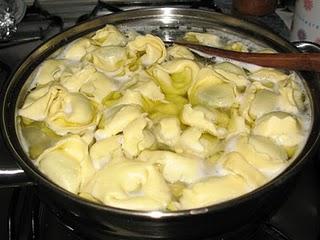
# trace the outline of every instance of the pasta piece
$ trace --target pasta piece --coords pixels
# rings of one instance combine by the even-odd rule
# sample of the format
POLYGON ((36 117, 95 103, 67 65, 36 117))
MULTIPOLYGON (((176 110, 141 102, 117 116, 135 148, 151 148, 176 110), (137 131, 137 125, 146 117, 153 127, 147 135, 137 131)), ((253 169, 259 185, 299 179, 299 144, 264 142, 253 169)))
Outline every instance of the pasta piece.
POLYGON ((250 84, 250 82, 247 77, 246 74, 242 68, 231 63, 227 62, 223 62, 221 63, 215 64, 213 68, 216 72, 224 77, 227 81, 232 83, 240 89, 242 90, 250 84))
POLYGON ((127 156, 131 158, 135 157, 142 151, 150 147, 154 144, 155 140, 155 138, 148 128, 150 128, 152 123, 151 121, 144 116, 143 116, 134 120, 125 127, 123 131, 123 138, 124 138, 122 146, 124 151, 127 156))
POLYGON ((187 129, 183 131, 183 132, 180 139, 179 144, 181 147, 183 152, 183 148, 186 152, 192 153, 197 155, 201 155, 205 150, 203 145, 201 144, 200 140, 202 133, 202 131, 196 128, 192 127, 191 127, 187 129))
POLYGON ((107 164, 110 162, 114 162, 123 159, 124 157, 122 150, 123 136, 121 135, 116 135, 96 142, 91 146, 90 151, 90 157, 92 161, 93 165, 96 170, 101 170, 107 164))
POLYGON ((79 193, 79 197, 80 197, 86 200, 97 203, 101 203, 99 200, 95 199, 92 195, 88 193, 81 192, 79 193))
POLYGON ((45 121, 50 128, 59 135, 64 135, 68 133, 83 133, 87 131, 92 130, 96 127, 100 118, 100 114, 98 112, 98 107, 82 95, 77 93, 68 93, 65 89, 58 85, 50 86, 41 88, 37 91, 34 91, 27 97, 28 101, 26 101, 24 106, 19 111, 19 115, 36 121, 45 121))
POLYGON ((238 152, 244 157, 246 161, 256 168, 265 175, 271 178, 275 176, 287 166, 287 154, 283 148, 277 145, 269 139, 261 136, 254 136, 238 135, 230 138, 226 144, 225 151, 226 153, 233 152, 238 152))
POLYGON ((277 144, 286 148, 288 152, 292 151, 292 148, 296 148, 304 139, 303 135, 302 128, 297 118, 288 113, 282 112, 274 112, 263 115, 261 118, 257 119, 255 126, 252 130, 253 134, 264 136, 273 139, 277 144))
POLYGON ((97 68, 101 70, 106 74, 111 77, 116 76, 123 75, 125 70, 125 66, 127 59, 127 53, 126 48, 122 47, 114 46, 106 46, 108 47, 103 47, 97 48, 97 49, 86 56, 86 60, 90 62, 97 68))
POLYGON ((78 92, 83 84, 89 81, 90 77, 97 72, 95 68, 91 65, 86 65, 81 69, 71 69, 68 71, 64 71, 61 76, 60 79, 60 84, 68 90, 68 91, 73 92, 78 92))
POLYGON ((204 68, 200 70, 195 83, 189 91, 188 95, 191 103, 194 104, 199 104, 203 105, 207 107, 219 108, 223 108, 232 107, 236 102, 236 96, 234 90, 234 86, 228 83, 224 83, 228 81, 214 70, 209 68, 204 68))
POLYGON ((266 183, 267 181, 267 177, 266 177, 258 170, 246 161, 244 157, 240 154, 236 152, 230 152, 225 155, 222 160, 221 159, 224 168, 232 172, 233 173, 238 175, 245 179, 245 180, 248 185, 252 190, 266 183))
POLYGON ((165 94, 184 95, 186 94, 189 88, 195 80, 195 78, 198 73, 199 69, 198 65, 194 61, 181 59, 174 59, 176 60, 168 61, 161 65, 156 65, 148 70, 153 77, 156 82, 161 88, 165 94))
POLYGON ((219 62, 221 63, 216 63, 213 67, 214 70, 224 70, 226 72, 234 74, 238 76, 246 76, 246 73, 242 67, 234 64, 230 62, 219 62))
POLYGON ((73 135, 69 137, 58 142, 52 147, 45 150, 36 160, 40 170, 42 172, 50 179, 61 187, 73 193, 78 193, 81 186, 85 184, 91 177, 94 173, 94 170, 88 154, 88 146, 79 136, 73 135))
POLYGON ((52 147, 55 143, 61 139, 61 137, 57 135, 42 122, 34 121, 30 123, 26 124, 23 123, 23 118, 20 122, 20 124, 22 124, 21 132, 24 139, 25 147, 26 147, 30 157, 33 159, 35 159, 44 151, 48 148, 52 147))
POLYGON ((183 131, 179 139, 179 141, 176 147, 175 146, 175 151, 178 153, 183 153, 193 155, 197 157, 206 158, 212 155, 218 151, 219 151, 219 140, 215 137, 209 134, 205 134, 200 130, 194 127, 190 127, 183 131))
POLYGON ((41 63, 37 69, 35 73, 34 79, 33 82, 35 85, 44 85, 58 80, 65 69, 66 67, 67 61, 58 59, 48 59, 41 63))
POLYGON ((152 210, 164 210, 167 206, 171 199, 170 189, 169 188, 161 175, 153 165, 148 163, 129 160, 124 160, 124 161, 108 165, 97 173, 86 186, 82 188, 82 192, 91 194, 95 198, 107 205, 126 209, 151 211, 152 210))
POLYGON ((35 121, 44 121, 46 118, 48 114, 51 105, 59 90, 56 88, 49 88, 51 87, 47 85, 36 88, 28 94, 22 107, 18 110, 18 115, 35 121))
POLYGON ((98 103, 102 103, 103 99, 109 95, 112 92, 118 89, 117 84, 110 78, 106 77, 103 73, 99 72, 95 72, 95 73, 91 75, 88 81, 81 86, 80 91, 82 93, 88 98, 98 103))
POLYGON ((179 210, 191 209, 196 208, 204 207, 215 204, 238 197, 246 193, 250 190, 244 179, 242 177, 235 175, 225 175, 227 176, 215 177, 210 177, 206 179, 193 184, 189 188, 185 188, 182 193, 179 203, 179 210))
POLYGON ((155 122, 156 122, 165 117, 178 117, 178 116, 183 108, 184 104, 188 102, 186 98, 176 95, 166 95, 166 99, 162 101, 153 101, 147 98, 143 98, 143 107, 144 111, 148 113, 151 119, 155 122))
POLYGON ((279 95, 280 93, 278 107, 280 111, 287 112, 294 114, 297 114, 302 111, 302 112, 306 110, 305 97, 303 92, 302 91, 293 80, 284 86, 279 88, 279 95))
POLYGON ((191 104, 186 104, 183 109, 181 116, 181 121, 185 124, 202 130, 220 138, 224 138, 227 134, 227 130, 224 128, 219 127, 214 123, 217 122, 218 116, 212 112, 205 108, 200 106, 192 108, 191 104))
MULTIPOLYGON (((256 96, 257 91, 262 90, 270 90, 270 89, 266 87, 259 82, 253 82, 252 84, 247 87, 244 93, 239 102, 240 103, 239 112, 239 113, 248 123, 253 124, 254 120, 256 119, 252 118, 255 116, 253 112, 253 117, 249 114, 250 108, 252 103, 256 96)), ((265 102, 263 100, 261 103, 262 107, 264 103, 265 102)), ((271 94, 271 98, 272 98, 274 94, 271 94)), ((265 103, 268 107, 269 103, 265 103)))
POLYGON ((160 100, 164 100, 165 96, 162 92, 160 88, 153 80, 145 71, 143 71, 133 76, 134 82, 135 83, 130 86, 127 88, 131 90, 139 93, 143 96, 154 101, 160 100))
POLYGON ((98 106, 95 105, 82 95, 77 93, 73 93, 71 94, 62 92, 57 94, 56 99, 52 103, 46 120, 48 127, 60 135, 64 135, 68 133, 79 134, 89 131, 93 131, 100 120, 100 116, 98 106))
POLYGON ((100 129, 98 129, 95 133, 95 138, 98 140, 104 139, 117 134, 123 131, 126 126, 133 121, 141 116, 142 113, 139 105, 118 105, 104 112, 103 117, 100 123, 100 129))
POLYGON ((203 162, 198 158, 184 156, 173 152, 167 151, 154 151, 144 150, 139 156, 139 160, 146 162, 153 163, 157 163, 162 165, 162 173, 164 178, 170 183, 178 182, 178 181, 190 184, 195 182, 199 180, 203 177, 203 162))
POLYGON ((184 39, 191 42, 195 42, 200 43, 200 44, 214 47, 218 47, 218 48, 222 46, 222 42, 219 36, 209 33, 203 33, 191 32, 187 32, 184 37, 184 39))
POLYGON ((255 81, 261 82, 263 84, 267 86, 271 86, 275 84, 279 84, 280 82, 288 80, 289 76, 281 72, 281 71, 269 68, 263 68, 259 70, 254 72, 249 75, 249 78, 255 81))
POLYGON ((250 116, 254 119, 258 118, 265 114, 273 111, 277 109, 278 105, 278 102, 279 98, 277 94, 272 91, 264 89, 262 89, 257 91, 254 98, 251 103, 249 111, 250 116))
POLYGON ((233 42, 235 41, 231 41, 227 43, 224 48, 228 50, 236 51, 241 52, 248 52, 248 47, 241 42, 237 41, 233 42))
POLYGON ((227 138, 232 137, 230 136, 236 135, 242 133, 250 133, 250 128, 246 123, 245 118, 239 115, 237 110, 232 108, 231 117, 227 128, 229 133, 227 138))
POLYGON ((91 38, 92 39, 94 44, 104 47, 105 46, 124 46, 126 43, 126 39, 125 37, 115 26, 107 24, 105 27, 97 31, 96 32, 91 38))
POLYGON ((62 53, 61 59, 62 58, 74 61, 80 61, 86 54, 91 52, 96 49, 96 47, 92 45, 89 39, 83 37, 74 41, 66 47, 62 53))
POLYGON ((128 42, 127 47, 130 53, 136 57, 138 57, 135 55, 141 55, 140 59, 141 63, 145 66, 149 66, 155 63, 162 63, 165 59, 167 55, 166 49, 164 44, 160 38, 149 34, 148 34, 144 36, 138 36, 132 41, 128 42))
POLYGON ((114 107, 124 105, 137 105, 143 107, 144 105, 144 99, 139 92, 133 91, 129 89, 126 90, 122 92, 124 93, 116 92, 112 92, 107 96, 103 99, 103 103, 105 107, 114 107), (109 99, 111 93, 111 97, 116 97, 113 99, 109 99))
POLYGON ((168 48, 168 55, 173 58, 176 58, 194 60, 194 56, 191 51, 186 48, 186 47, 174 44, 173 46, 168 48))
POLYGON ((173 148, 178 142, 181 133, 180 122, 178 118, 176 117, 165 117, 161 119, 160 119, 158 123, 155 126, 153 131, 158 142, 169 146, 173 148))

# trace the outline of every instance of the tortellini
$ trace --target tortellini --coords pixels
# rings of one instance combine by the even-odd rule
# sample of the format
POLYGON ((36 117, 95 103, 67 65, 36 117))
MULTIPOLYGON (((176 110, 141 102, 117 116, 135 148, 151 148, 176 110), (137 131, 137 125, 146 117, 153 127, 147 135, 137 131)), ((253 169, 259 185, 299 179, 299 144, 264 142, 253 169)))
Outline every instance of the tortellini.
POLYGON ((228 42, 224 48, 228 50, 243 52, 248 52, 248 47, 242 43, 237 41, 235 42, 232 41, 228 42))
POLYGON ((61 58, 64 59, 75 61, 79 61, 88 53, 96 49, 96 47, 95 46, 91 44, 90 40, 87 38, 79 38, 66 47, 62 54, 61 58))
POLYGON ((20 123, 23 127, 21 130, 21 132, 24 138, 25 147, 29 155, 32 159, 36 159, 42 152, 48 148, 53 146, 56 142, 60 140, 62 137, 56 134, 50 129, 42 122, 28 122, 22 120, 20 123))
POLYGON ((143 96, 154 101, 160 100, 164 100, 165 96, 162 92, 160 88, 153 80, 145 71, 143 71, 133 76, 133 80, 131 81, 129 86, 130 90, 140 93, 143 96))
POLYGON ((281 111, 289 113, 296 114, 299 112, 299 108, 303 110, 303 104, 301 104, 301 93, 290 86, 286 86, 285 88, 281 88, 277 91, 275 91, 271 88, 264 87, 261 83, 256 82, 247 88, 242 101, 241 111, 246 115, 247 120, 251 121, 260 117, 265 114, 276 111, 281 111))
POLYGON ((90 154, 91 160, 96 170, 99 170, 103 168, 107 163, 112 161, 114 162, 119 160, 120 161, 122 160, 124 155, 122 151, 123 136, 121 135, 116 135, 96 142, 91 146, 89 154, 90 154))
POLYGON ((199 66, 194 61, 182 59, 178 59, 169 61, 161 65, 156 65, 149 70, 150 73, 158 84, 159 84, 163 92, 167 94, 185 95, 190 87, 193 83, 197 75, 199 70, 199 66))
POLYGON ((225 169, 230 171, 240 176, 245 179, 246 183, 253 189, 264 184, 267 180, 267 177, 262 174, 259 170, 245 160, 245 159, 240 153, 236 152, 230 152, 232 153, 228 153, 220 160, 223 162, 223 166, 225 169))
POLYGON ((226 136, 227 132, 225 128, 217 126, 217 122, 219 117, 219 113, 217 112, 216 114, 205 108, 200 106, 197 106, 193 108, 190 104, 186 104, 183 109, 182 112, 181 117, 181 121, 185 124, 194 127, 196 127, 211 134, 220 138, 224 138, 226 136))
POLYGON ((261 117, 261 118, 257 119, 255 127, 253 129, 253 133, 259 135, 271 138, 279 145, 285 147, 288 151, 292 148, 297 147, 303 140, 303 133, 302 127, 299 122, 297 118, 287 113, 283 112, 272 112, 261 117))
POLYGON ((65 87, 68 91, 73 92, 80 92, 82 93, 92 100, 101 103, 103 99, 107 96, 112 92, 118 89, 117 83, 112 79, 108 77, 103 73, 98 71, 91 65, 86 65, 81 69, 75 72, 71 72, 65 71, 60 78, 61 85, 65 87))
POLYGON ((276 144, 270 139, 262 136, 256 135, 237 135, 227 140, 225 151, 228 152, 236 152, 242 155, 244 159, 257 169, 263 173, 268 176, 274 176, 282 170, 288 164, 286 160, 288 159, 285 149, 280 146, 276 144))
POLYGON ((38 158, 36 162, 39 167, 39 169, 53 181, 60 186, 65 189, 73 193, 77 193, 79 191, 80 187, 84 185, 90 178, 94 174, 94 170, 88 153, 88 145, 78 136, 73 135, 56 143, 56 145, 44 151, 38 158))
POLYGON ((106 25, 105 27, 97 31, 96 32, 92 38, 93 43, 100 46, 123 46, 125 45, 127 41, 123 34, 114 26, 112 25, 106 25))
POLYGON ((63 60, 55 59, 50 59, 46 60, 42 63, 40 65, 35 72, 35 75, 33 81, 35 85, 44 85, 48 83, 59 79, 59 78, 66 67, 67 61, 63 60))
POLYGON ((178 181, 187 183, 191 183, 195 182, 200 179, 204 173, 203 164, 202 160, 198 158, 191 157, 185 156, 169 151, 148 151, 148 150, 141 153, 139 157, 140 160, 153 163, 157 163, 162 165, 162 173, 164 177, 169 183, 173 183, 178 181))
POLYGON ((18 114, 23 117, 34 120, 35 121, 44 121, 46 118, 48 114, 50 106, 55 97, 56 93, 57 95, 58 89, 56 88, 50 88, 50 86, 45 85, 47 86, 42 86, 35 89, 31 92, 29 93, 24 102, 23 106, 19 109, 18 114))
POLYGON ((82 189, 82 192, 90 194, 96 199, 100 200, 104 204, 127 209, 146 210, 158 210, 165 209, 170 200, 170 192, 168 186, 157 170, 156 167, 151 164, 132 160, 125 160, 118 163, 108 165, 104 168, 96 173, 89 183, 82 189))
POLYGON ((246 120, 244 117, 240 116, 238 112, 234 109, 233 109, 231 113, 230 122, 229 120, 228 126, 227 128, 229 133, 228 136, 229 137, 233 135, 239 134, 242 133, 248 133, 250 132, 250 128, 246 122, 246 120))
POLYGON ((262 90, 258 90, 255 94, 255 96, 251 103, 249 111, 250 116, 254 118, 258 118, 265 114, 266 113, 274 111, 277 107, 278 103, 278 98, 279 98, 277 94, 270 90, 264 89, 260 89, 262 90))
POLYGON ((213 176, 204 180, 198 182, 183 190, 178 209, 189 209, 202 207, 214 204, 228 200, 242 195, 248 192, 249 188, 244 179, 239 176, 230 174, 225 176, 213 176))
POLYGON ((287 80, 290 77, 280 71, 273 69, 263 68, 259 70, 254 72, 249 75, 249 78, 253 80, 258 81, 264 84, 265 85, 269 86, 273 84, 276 84, 283 81, 287 80))
POLYGON ((158 142, 170 146, 174 147, 178 142, 180 137, 181 131, 180 122, 178 118, 173 116, 171 117, 165 117, 160 120, 159 121, 156 125, 154 129, 154 132, 158 142))
POLYGON ((184 37, 185 40, 192 42, 196 42, 201 44, 204 45, 215 47, 222 47, 222 42, 220 37, 216 35, 208 33, 207 33, 188 32, 187 32, 184 37))
POLYGON ((247 77, 245 71, 240 67, 233 64, 229 62, 221 62, 223 63, 218 63, 214 65, 214 69, 217 73, 221 75, 225 78, 224 81, 226 81, 230 82, 235 85, 240 89, 242 90, 250 84, 250 82, 247 77))
POLYGON ((65 71, 61 74, 60 80, 60 84, 64 87, 69 91, 72 92, 78 92, 83 84, 85 84, 91 77, 91 76, 97 72, 95 68, 94 67, 90 65, 86 65, 81 69, 74 69, 72 68, 65 71))
POLYGON ((228 80, 214 70, 210 68, 202 68, 197 76, 196 81, 190 89, 189 92, 189 98, 192 104, 200 104, 208 107, 217 108, 227 108, 231 107, 236 104, 236 96, 235 89, 233 85, 227 82, 228 80))
MULTIPOLYGON (((309 99, 297 75, 279 70, 241 64, 235 61, 225 61, 219 58, 207 60, 184 47, 176 44, 167 48, 165 44, 159 37, 149 34, 143 35, 134 31, 123 32, 113 25, 107 25, 103 28, 73 41, 39 65, 29 78, 32 83, 28 93, 17 112, 17 122, 23 147, 40 171, 56 184, 86 200, 119 208, 146 211, 176 211, 209 206, 241 196, 263 185, 277 176, 294 161, 306 141, 311 124, 309 99)), ((236 51, 253 51, 242 42, 229 40, 211 33, 186 32, 183 40, 236 51)))
POLYGON ((168 48, 168 55, 173 58, 180 58, 185 59, 194 60, 194 56, 192 52, 187 48, 183 46, 177 45, 174 44, 173 46, 168 48))
POLYGON ((148 129, 148 125, 150 125, 153 123, 151 121, 142 115, 142 116, 134 120, 126 126, 123 130, 123 149, 127 156, 132 157, 130 158, 135 157, 143 150, 152 146, 155 141, 155 139, 152 133, 148 129))
POLYGON ((190 127, 183 131, 179 139, 179 141, 176 147, 175 148, 176 152, 182 152, 204 158, 208 157, 212 155, 220 150, 220 143, 219 139, 210 134, 204 133, 199 129, 195 127, 190 127))
POLYGON ((59 135, 64 135, 68 133, 81 133, 90 130, 94 130, 96 125, 100 119, 99 108, 92 102, 79 93, 68 93, 64 94, 63 91, 61 94, 57 93, 56 99, 52 102, 49 110, 48 117, 46 121, 49 127, 59 135))
POLYGON ((87 61, 91 62, 94 66, 104 72, 110 76, 115 76, 123 74, 124 69, 127 59, 127 51, 124 47, 116 46, 108 46, 104 47, 98 48, 86 56, 87 60, 87 61))
POLYGON ((100 115, 98 110, 98 106, 82 95, 78 93, 71 93, 67 91, 62 87, 58 85, 52 85, 54 86, 40 88, 36 91, 31 92, 28 96, 24 105, 19 111, 19 115, 35 121, 42 121, 46 122, 47 126, 59 135, 65 135, 68 133, 83 133, 90 130, 93 131, 100 119, 100 115), (34 99, 35 94, 37 96, 41 94, 40 98, 34 99))
POLYGON ((119 105, 107 110, 103 115, 101 124, 101 128, 96 131, 96 138, 99 139, 103 139, 117 134, 123 131, 125 127, 133 121, 140 117, 141 117, 142 113, 141 107, 137 105, 119 105))
POLYGON ((162 63, 165 59, 167 55, 166 49, 164 44, 160 38, 149 34, 148 34, 144 36, 138 36, 132 41, 128 42, 127 46, 130 52, 134 55, 138 54, 141 55, 140 59, 139 59, 143 65, 148 66, 149 66, 155 63, 162 63))

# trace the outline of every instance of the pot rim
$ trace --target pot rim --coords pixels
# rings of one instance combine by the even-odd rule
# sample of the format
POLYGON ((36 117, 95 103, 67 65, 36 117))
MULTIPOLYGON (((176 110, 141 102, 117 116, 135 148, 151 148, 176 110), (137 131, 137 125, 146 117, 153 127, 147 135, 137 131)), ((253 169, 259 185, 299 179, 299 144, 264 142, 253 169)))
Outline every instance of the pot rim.
MULTIPOLYGON (((117 214, 151 218, 152 219, 163 219, 181 217, 204 214, 208 212, 221 211, 227 208, 234 207, 252 198, 256 198, 260 196, 265 192, 279 186, 289 178, 296 174, 309 157, 319 140, 319 119, 315 101, 314 92, 310 101, 313 120, 310 133, 307 139, 304 147, 291 165, 286 168, 283 172, 264 185, 252 191, 238 197, 219 203, 205 207, 171 212, 157 211, 143 211, 123 209, 91 202, 80 197, 58 186, 42 174, 34 165, 22 148, 20 144, 15 145, 18 139, 15 127, 15 110, 10 115, 13 122, 8 121, 7 110, 14 107, 11 100, 18 97, 11 92, 16 88, 16 81, 22 77, 21 71, 25 75, 31 75, 25 73, 28 65, 33 64, 39 65, 44 58, 40 62, 36 57, 43 51, 50 54, 64 45, 73 40, 90 32, 96 31, 105 25, 111 17, 124 20, 129 15, 135 15, 137 19, 142 16, 146 17, 150 17, 153 12, 160 14, 176 12, 183 14, 187 14, 192 12, 205 17, 211 16, 218 19, 223 18, 231 22, 236 22, 254 30, 259 29, 281 43, 287 51, 298 52, 298 50, 285 39, 266 29, 261 29, 258 25, 227 15, 206 10, 165 7, 151 8, 137 9, 108 15, 95 18, 69 28, 47 40, 29 54, 19 67, 10 77, 8 82, 4 84, 1 107, 1 128, 4 139, 10 150, 15 156, 21 166, 36 182, 46 186, 55 192, 78 203, 104 211, 109 211, 117 214), (86 28, 92 24, 97 26, 90 28, 86 28), (68 33, 72 35, 68 37, 62 37, 68 33), (52 44, 59 42, 59 45, 52 44)), ((27 78, 25 78, 19 89, 19 95, 23 84, 27 78)))

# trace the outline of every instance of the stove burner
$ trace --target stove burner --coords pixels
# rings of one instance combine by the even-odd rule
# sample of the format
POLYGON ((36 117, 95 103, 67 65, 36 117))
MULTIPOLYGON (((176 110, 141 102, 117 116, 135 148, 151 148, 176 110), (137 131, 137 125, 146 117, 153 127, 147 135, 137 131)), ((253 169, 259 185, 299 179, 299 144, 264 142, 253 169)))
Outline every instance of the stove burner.
POLYGON ((85 21, 94 17, 97 16, 98 12, 100 12, 102 10, 107 10, 113 13, 120 12, 123 10, 119 8, 114 5, 100 1, 101 0, 98 0, 97 4, 96 5, 92 11, 88 14, 83 15, 78 18, 77 23, 79 23, 85 21))
POLYGON ((32 6, 27 8, 27 12, 22 22, 17 26, 19 31, 13 33, 11 38, 5 41, 0 41, 0 49, 3 48, 25 43, 33 41, 42 40, 46 39, 50 34, 53 30, 53 28, 58 28, 58 32, 62 31, 63 27, 63 22, 61 18, 57 16, 52 15, 48 12, 40 7, 38 0, 35 0, 32 6), (39 27, 35 31, 34 28, 35 25, 39 27))

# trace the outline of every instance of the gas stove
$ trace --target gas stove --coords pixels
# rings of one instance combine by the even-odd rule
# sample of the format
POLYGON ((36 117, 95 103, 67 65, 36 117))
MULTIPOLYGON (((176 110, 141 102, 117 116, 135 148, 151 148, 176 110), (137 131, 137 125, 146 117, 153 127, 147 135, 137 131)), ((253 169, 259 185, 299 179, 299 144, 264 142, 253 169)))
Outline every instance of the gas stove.
MULTIPOLYGON (((18 30, 9 41, 0 41, 0 87, 7 80, 8 76, 31 51, 48 38, 77 23, 97 16, 137 8, 155 6, 169 6, 195 8, 201 8, 231 14, 231 1, 209 1, 205 0, 191 1, 186 0, 174 1, 159 0, 153 1, 145 1, 141 0, 129 1, 53 1, 27 1, 29 5, 25 16, 18 26, 18 30), (74 6, 71 10, 70 3, 74 6)), ((241 229, 235 230, 222 236, 213 236, 207 240, 229 239, 276 240, 315 240, 320 238, 320 186, 319 167, 316 158, 306 166, 297 182, 295 189, 289 194, 286 202, 268 219, 263 219, 254 226, 245 226, 241 229)), ((0 239, 7 240, 83 240, 87 239, 81 233, 75 224, 63 222, 40 201, 35 193, 34 187, 30 186, 0 189, 0 239)), ((272 26, 274 31, 283 36, 288 38, 288 30, 285 25, 275 13, 261 18, 248 17, 247 20, 268 26, 272 26)), ((2 148, 0 141, 0 163, 5 162, 9 154, 2 148)), ((106 240, 119 238, 112 236, 105 236, 106 240)))

